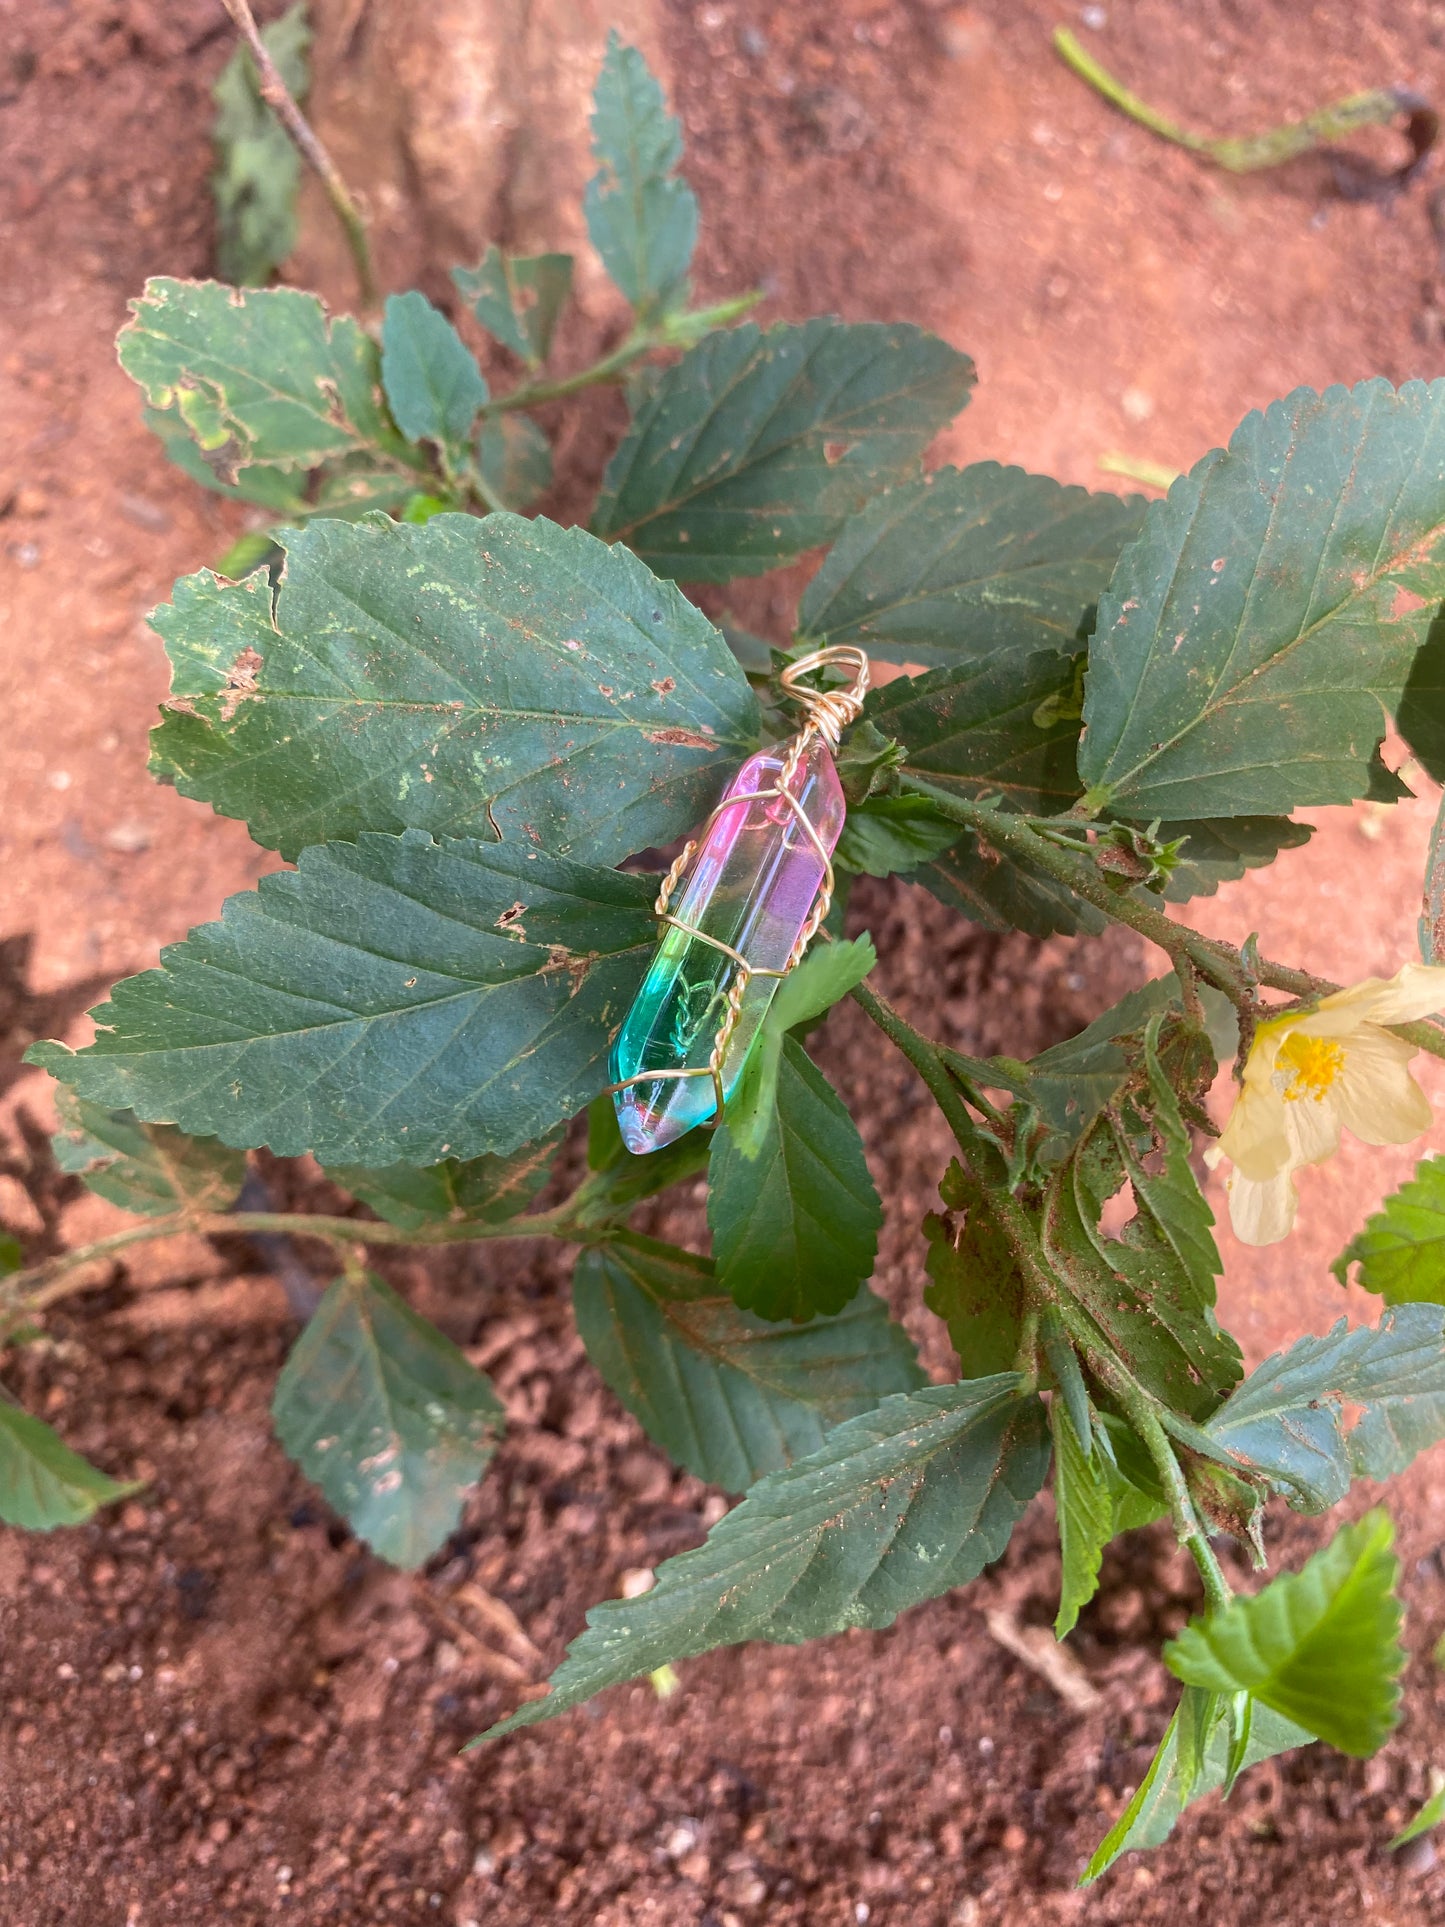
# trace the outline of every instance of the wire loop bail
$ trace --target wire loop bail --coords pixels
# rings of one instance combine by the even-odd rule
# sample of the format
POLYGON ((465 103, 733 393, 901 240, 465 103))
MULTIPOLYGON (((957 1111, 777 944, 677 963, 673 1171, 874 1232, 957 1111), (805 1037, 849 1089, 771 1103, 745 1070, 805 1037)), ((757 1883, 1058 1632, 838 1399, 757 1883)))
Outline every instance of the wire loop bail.
POLYGON ((822 736, 831 749, 837 750, 842 731, 861 714, 870 682, 870 663, 866 653, 855 645, 842 644, 823 647, 791 663, 782 671, 779 679, 782 687, 804 712, 805 729, 822 736), (824 667, 846 667, 852 670, 852 682, 843 689, 821 691, 800 683, 801 676, 824 667))

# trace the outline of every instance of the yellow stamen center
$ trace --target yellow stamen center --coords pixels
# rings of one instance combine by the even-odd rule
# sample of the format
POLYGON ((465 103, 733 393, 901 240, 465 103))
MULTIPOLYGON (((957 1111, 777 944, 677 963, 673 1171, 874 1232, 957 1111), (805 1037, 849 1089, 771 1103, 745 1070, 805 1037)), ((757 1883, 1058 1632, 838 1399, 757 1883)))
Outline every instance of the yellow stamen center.
POLYGON ((1276 1061, 1278 1069, 1289 1077, 1282 1094, 1287 1102, 1305 1098, 1320 1102, 1337 1080, 1344 1066, 1345 1052, 1343 1045, 1336 1040, 1302 1035, 1295 1031, 1281 1046, 1276 1061))

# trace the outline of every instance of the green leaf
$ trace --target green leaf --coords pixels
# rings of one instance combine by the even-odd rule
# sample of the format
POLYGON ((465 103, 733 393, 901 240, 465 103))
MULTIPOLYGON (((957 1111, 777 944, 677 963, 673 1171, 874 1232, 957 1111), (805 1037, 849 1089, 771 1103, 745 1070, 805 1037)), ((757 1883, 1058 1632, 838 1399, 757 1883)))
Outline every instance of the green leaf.
POLYGON ((1208 1415, 1240 1376, 1240 1350, 1214 1319, 1215 1278, 1222 1267, 1212 1235, 1213 1216, 1190 1166, 1190 1141, 1174 1090, 1158 1055, 1162 1019, 1155 1018, 1146 1034, 1138 1088, 1132 1100, 1099 1113, 1051 1180, 1045 1202, 1044 1247, 1057 1273, 1115 1353, 1127 1359, 1135 1377, 1171 1408, 1199 1419, 1208 1415), (1135 1213, 1116 1238, 1103 1232, 1100 1222, 1104 1207, 1128 1183, 1135 1213))
POLYGON ((424 439, 452 448, 465 440, 480 407, 488 400, 489 389, 474 356, 462 341, 452 323, 417 290, 387 298, 382 328, 381 371, 387 399, 396 424, 413 443, 424 439))
POLYGON ((1051 1402, 1050 1417, 1054 1448, 1055 1501, 1062 1560, 1061 1598, 1054 1628, 1056 1638, 1062 1640, 1075 1628, 1079 1613, 1097 1591, 1103 1549, 1113 1535, 1115 1510, 1102 1454, 1086 1455, 1061 1397, 1051 1402))
POLYGON ((726 1106, 726 1119, 734 1146, 747 1159, 759 1158, 773 1130, 779 1072, 786 1033, 821 1018, 871 972, 878 959, 870 936, 865 933, 855 940, 815 944, 798 965, 781 980, 765 1015, 735 1091, 726 1106))
POLYGON ((572 1644, 544 1699, 531 1701, 491 1731, 490 1738, 552 1716, 662 1664, 754 1638, 792 1644, 851 1627, 887 1627, 904 1609, 969 1581, 1000 1554, 1048 1468, 1048 1440, 1042 1405, 1011 1375, 897 1395, 834 1429, 818 1452, 760 1481, 711 1532, 704 1546, 662 1564, 653 1589, 635 1600, 605 1602, 590 1613, 587 1630, 572 1644))
POLYGON ((553 478, 552 449, 541 429, 529 418, 517 412, 507 412, 485 419, 477 443, 477 467, 491 494, 514 510, 526 509, 550 487, 553 478))
POLYGON ((908 325, 854 324, 819 318, 800 325, 781 324, 765 333, 752 323, 709 336, 664 372, 608 467, 592 526, 598 535, 628 543, 659 574, 693 582, 714 582, 764 572, 834 537, 845 520, 881 489, 911 473, 928 443, 965 403, 974 380, 973 362, 936 338, 908 325))
MULTIPOLYGON (((232 499, 251 502, 286 518, 304 518, 310 509, 305 494, 306 476, 281 468, 255 462, 239 471, 233 483, 223 482, 207 462, 179 413, 144 407, 142 413, 143 422, 159 440, 168 459, 186 473, 199 486, 232 499)), ((220 574, 241 573, 222 568, 220 574)), ((263 538, 269 547, 269 535, 263 538)))
MULTIPOLYGON (((1184 1808, 1224 1784, 1229 1760, 1229 1722, 1217 1696, 1192 1687, 1186 1689, 1138 1791, 1088 1863, 1079 1885, 1087 1885, 1102 1875, 1124 1852, 1154 1849, 1167 1839, 1184 1808)), ((1240 1769, 1311 1742, 1315 1736, 1267 1707, 1255 1705, 1240 1769)))
POLYGON ((1271 1356, 1236 1389, 1203 1428, 1225 1462, 1262 1475, 1298 1509, 1319 1512, 1343 1499, 1354 1476, 1382 1480, 1398 1473, 1423 1449, 1445 1436, 1445 1311, 1431 1304, 1406 1304, 1384 1314, 1378 1327, 1349 1327, 1342 1318, 1325 1337, 1304 1336, 1286 1351, 1271 1356))
POLYGON ((1074 656, 1092 630, 1095 607, 1126 544, 1139 530, 1146 505, 1142 497, 1090 493, 1019 469, 985 461, 962 469, 943 468, 887 491, 849 521, 805 591, 799 609, 799 640, 812 647, 848 641, 860 643, 875 657, 929 667, 988 656, 1001 650, 1022 658, 1042 647, 1074 656))
POLYGON ((147 1217, 165 1217, 179 1211, 224 1212, 235 1202, 246 1177, 245 1153, 227 1147, 214 1137, 191 1137, 165 1124, 142 1124, 130 1110, 110 1110, 87 1101, 62 1084, 55 1095, 61 1128, 51 1141, 60 1170, 81 1176, 89 1189, 125 1210, 147 1217))
POLYGON ((459 1523, 463 1501, 495 1450, 505 1413, 489 1382, 439 1330, 417 1314, 380 1277, 367 1273, 334 1281, 286 1360, 272 1401, 275 1430, 286 1451, 378 1556, 400 1567, 416 1568, 441 1547, 459 1523))
MULTIPOLYGON (((297 229, 295 207, 301 172, 301 154, 262 97, 250 50, 239 44, 211 91, 217 110, 211 133, 218 163, 211 179, 217 214, 217 267, 222 279, 238 284, 264 284, 295 247, 297 229)), ((310 87, 307 54, 312 40, 304 0, 298 0, 287 12, 261 29, 261 38, 292 98, 302 104, 310 87)))
POLYGON ((631 1239, 584 1251, 574 1274, 574 1305, 579 1334, 603 1379, 659 1445, 695 1475, 735 1492, 819 1449, 830 1428, 876 1406, 884 1397, 925 1384, 911 1341, 873 1292, 862 1288, 837 1315, 802 1325, 768 1323, 738 1308, 720 1292, 710 1262, 649 1240, 631 1239))
POLYGON ((909 872, 948 849, 964 834, 957 823, 939 814, 936 806, 926 797, 908 794, 890 795, 874 795, 849 809, 834 858, 836 866, 857 873, 879 876, 909 872))
POLYGON ((23 1266, 24 1252, 19 1240, 7 1233, 0 1234, 0 1277, 8 1276, 23 1266))
POLYGON ((283 1156, 311 1150, 325 1165, 415 1163, 511 1152, 573 1114, 607 1082, 607 1050, 655 946, 651 880, 461 840, 438 845, 412 831, 399 839, 375 835, 307 849, 295 870, 266 875, 255 892, 230 898, 221 918, 163 952, 161 968, 124 981, 98 1013, 96 1041, 77 1055, 54 1043, 34 1046, 33 1058, 96 1103, 122 1105, 234 1143, 269 1144, 283 1156))
POLYGON ((683 156, 679 122, 667 112, 662 90, 639 50, 624 43, 614 28, 610 35, 596 86, 591 121, 593 151, 600 170, 585 189, 584 209, 589 235, 611 277, 642 320, 687 305, 687 273, 697 236, 698 208, 691 187, 674 173, 683 156))
POLYGON ((608 864, 693 828, 755 741, 757 700, 715 628, 670 585, 657 582, 625 549, 608 550, 582 531, 510 516, 437 515, 421 528, 374 520, 355 525, 321 520, 285 537, 286 572, 274 599, 265 579, 229 585, 204 572, 177 582, 173 601, 153 614, 176 671, 171 702, 153 739, 153 771, 189 796, 246 821, 256 840, 293 858, 304 846, 370 829, 458 833, 608 864))
MULTIPOLYGON (((1445 1779, 1441 1779, 1441 1783, 1400 1831, 1387 1844, 1390 1851, 1396 1850, 1421 1835, 1431 1831, 1445 1820, 1445 1779)), ((1439 1778, 1438 1771, 1432 1768, 1432 1778, 1439 1778)))
POLYGON ((1007 853, 997 850, 966 831, 944 854, 920 865, 908 880, 922 885, 942 902, 987 930, 998 932, 1016 929, 1040 939, 1055 934, 1100 934, 1108 924, 1103 915, 1044 872, 1007 853))
POLYGON ((872 1272, 882 1214, 856 1125, 829 1083, 794 1037, 784 1038, 772 1126, 757 1159, 746 1157, 735 1143, 727 1119, 713 1132, 708 1205, 718 1282, 738 1306, 772 1320, 799 1320, 841 1310, 872 1272))
POLYGON ((1378 379, 1352 389, 1302 390, 1243 420, 1226 450, 1212 452, 1150 509, 1101 603, 1090 658, 1080 770, 1086 784, 1138 820, 1288 814, 1301 805, 1344 803, 1367 792, 1376 748, 1445 591, 1445 385, 1410 382, 1398 391, 1378 379))
POLYGON ((133 317, 117 338, 121 366, 141 386, 154 409, 179 415, 217 478, 230 484, 252 463, 301 472, 334 458, 364 452, 414 466, 417 460, 381 409, 380 359, 374 343, 351 317, 329 318, 318 297, 287 288, 238 291, 220 282, 198 282, 159 277, 148 280, 144 296, 131 302, 133 317))
POLYGON ((1220 884, 1272 863, 1281 850, 1300 847, 1309 842, 1314 827, 1279 817, 1238 817, 1217 821, 1160 823, 1155 836, 1162 842, 1187 839, 1162 893, 1166 901, 1180 903, 1215 894, 1220 884))
MULTIPOLYGON (((1042 1163, 1057 1164, 1123 1089, 1138 1057, 1138 1047, 1153 1019, 1181 1011, 1178 980, 1171 972, 1130 993, 1075 1036, 1038 1054, 1029 1064, 1028 1095, 1049 1130, 1036 1155, 1042 1163)), ((1220 1062, 1234 1055, 1238 1028, 1232 1007, 1222 995, 1207 987, 1202 991, 1208 1034, 1171 1029, 1165 1040, 1165 1055, 1188 1049, 1202 1081, 1209 1072, 1205 1048, 1220 1062)))
POLYGON ((1445 1305, 1445 1156, 1431 1156, 1421 1161, 1413 1177, 1386 1199, 1383 1209, 1371 1216, 1332 1266, 1335 1276, 1345 1285, 1351 1265, 1358 1265, 1357 1282, 1393 1305, 1424 1301, 1445 1305))
POLYGON ((1412 665, 1396 711, 1397 727, 1421 765, 1436 783, 1445 781, 1445 624, 1438 612, 1412 665))
POLYGON ((711 1147, 709 1134, 693 1131, 643 1158, 628 1152, 620 1134, 613 1097, 605 1094, 594 1099, 588 1110, 587 1162, 591 1173, 581 1211, 587 1223, 603 1223, 625 1217, 635 1203, 707 1170, 711 1147))
POLYGON ((115 1482, 69 1448, 49 1426, 0 1396, 0 1522, 26 1530, 41 1531, 84 1523, 101 1507, 140 1490, 139 1484, 115 1482))
POLYGON ((946 1322, 964 1379, 983 1377, 1015 1369, 1020 1347, 1026 1287, 1009 1248, 988 1210, 984 1190, 957 1160, 952 1161, 939 1188, 946 1214, 929 1214, 922 1227, 929 1246, 925 1267, 930 1281, 924 1304, 946 1322))
POLYGON ((386 1221, 410 1232, 445 1223, 459 1227, 501 1224, 515 1218, 530 1205, 547 1180, 564 1133, 561 1127, 505 1156, 485 1155, 465 1161, 449 1158, 426 1168, 399 1162, 379 1169, 353 1165, 332 1165, 327 1174, 377 1212, 386 1221))
POLYGON ((1392 1521, 1382 1510, 1346 1527, 1298 1573, 1282 1573, 1255 1595, 1238 1597, 1206 1618, 1196 1619, 1162 1651, 1165 1663, 1184 1683, 1222 1694, 1244 1691, 1345 1753, 1363 1758, 1378 1750, 1398 1722, 1399 1678, 1407 1658, 1398 1640, 1401 1612, 1393 1591, 1398 1573, 1392 1521))
POLYGON ((574 263, 569 253, 547 253, 535 256, 508 256, 492 244, 477 269, 452 268, 451 279, 463 298, 467 300, 478 323, 504 346, 534 369, 547 359, 558 317, 570 294, 574 263))

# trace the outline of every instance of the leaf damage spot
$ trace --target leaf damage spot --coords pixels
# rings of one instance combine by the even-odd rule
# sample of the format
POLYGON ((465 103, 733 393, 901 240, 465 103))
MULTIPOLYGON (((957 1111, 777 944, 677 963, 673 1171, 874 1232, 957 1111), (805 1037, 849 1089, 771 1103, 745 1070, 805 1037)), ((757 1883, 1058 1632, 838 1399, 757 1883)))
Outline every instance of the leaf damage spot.
POLYGON ((823 452, 825 463, 830 466, 837 465, 850 453, 856 444, 841 440, 826 440, 823 445, 823 452))
POLYGON ((522 900, 517 900, 501 913, 496 920, 496 928, 525 941, 525 931, 520 921, 526 907, 522 900))
POLYGON ((1433 605, 1425 598, 1398 584, 1395 589, 1394 599, 1389 611, 1388 619, 1392 622, 1399 622, 1433 605))
POLYGON ((230 723, 243 700, 258 694, 258 678, 264 659, 253 646, 248 645, 239 652, 227 671, 225 688, 219 700, 219 714, 222 721, 230 723))
POLYGON ((651 687, 661 698, 672 694, 676 687, 675 678, 669 675, 652 682, 651 687))
POLYGON ((710 727, 704 725, 698 730, 692 730, 678 726, 670 726, 643 732, 645 740, 661 745, 705 749, 714 748, 713 733, 710 727))

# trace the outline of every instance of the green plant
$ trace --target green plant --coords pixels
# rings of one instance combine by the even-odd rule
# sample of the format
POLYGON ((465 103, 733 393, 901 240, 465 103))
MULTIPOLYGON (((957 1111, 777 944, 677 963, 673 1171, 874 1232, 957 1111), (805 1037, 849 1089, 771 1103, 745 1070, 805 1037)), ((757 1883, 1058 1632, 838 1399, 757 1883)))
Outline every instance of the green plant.
MULTIPOLYGON (((1302 391, 1255 415, 1152 506, 987 463, 923 475, 922 452, 970 396, 969 358, 915 327, 837 322, 728 327, 753 299, 689 306, 697 205, 678 172, 680 137, 640 56, 613 39, 597 90, 588 228, 634 319, 614 350, 572 375, 546 368, 571 261, 488 255, 453 278, 473 317, 525 371, 495 394, 455 324, 415 291, 390 298, 378 334, 300 292, 153 280, 119 342, 169 454, 201 482, 278 518, 245 555, 181 580, 154 620, 173 665, 151 769, 291 861, 112 994, 91 1047, 31 1052, 60 1082, 59 1159, 138 1223, 0 1281, 9 1336, 84 1284, 91 1261, 174 1231, 304 1233, 337 1246, 340 1271, 280 1375, 274 1417, 284 1446, 382 1557, 417 1565, 444 1545, 503 1422, 485 1377, 363 1264, 364 1248, 529 1237, 575 1246, 576 1321, 597 1370, 662 1448, 743 1501, 643 1596, 599 1606, 554 1679, 497 1731, 547 1718, 611 1684, 726 1643, 884 1625, 996 1559, 1052 1466, 1064 1566, 1061 1638, 1088 1602, 1113 1535, 1166 1515, 1200 1571, 1205 1611, 1164 1654, 1184 1691, 1150 1774, 1086 1872, 1164 1838, 1187 1803, 1266 1756, 1321 1736, 1352 1754, 1374 1751, 1395 1722, 1401 1654, 1388 1519, 1349 1525, 1301 1571, 1237 1596, 1211 1542, 1228 1533, 1257 1551, 1266 1500, 1318 1513, 1445 1435, 1445 1289, 1436 1162, 1344 1254, 1391 1303, 1378 1325, 1305 1338, 1249 1375, 1213 1312, 1218 1257, 1192 1157, 1217 1061, 1237 1055, 1245 1089, 1225 1136, 1242 1224, 1293 1211, 1292 1175, 1343 1122, 1381 1139, 1420 1131, 1408 1056, 1445 1050, 1436 949, 1445 876, 1436 835, 1419 967, 1351 991, 1201 934, 1164 912, 1306 840, 1296 809, 1406 794, 1378 748, 1391 715, 1430 770, 1445 762, 1437 616, 1445 595, 1445 384, 1302 391), (869 985, 870 941, 823 941, 784 983, 720 1127, 630 1158, 605 1091, 608 1049, 655 946, 654 879, 616 865, 690 831, 757 743, 787 733, 778 674, 801 651, 850 641, 908 672, 872 694, 838 757, 849 806, 839 870, 909 876, 976 923, 1044 935, 1129 925, 1165 953, 1167 974, 1032 1062, 967 1057, 913 1028, 869 985), (933 1386, 870 1284, 880 1213, 856 1127, 801 1039, 845 995, 911 1063, 957 1140, 928 1239, 929 1299, 960 1355, 958 1381, 933 1386), (518 515, 548 484, 551 450, 532 409, 604 382, 626 382, 632 414, 586 531, 518 515), (721 634, 676 585, 755 575, 823 547, 787 652, 721 634), (248 1146, 315 1156, 375 1217, 236 1210, 248 1146), (640 1201, 708 1173, 712 1257, 661 1244, 631 1228, 640 1201), (539 1210, 569 1121, 586 1112, 586 1175, 539 1210)), ((0 1517, 35 1528, 75 1522, 121 1492, 35 1418, 0 1404, 0 1517)))

